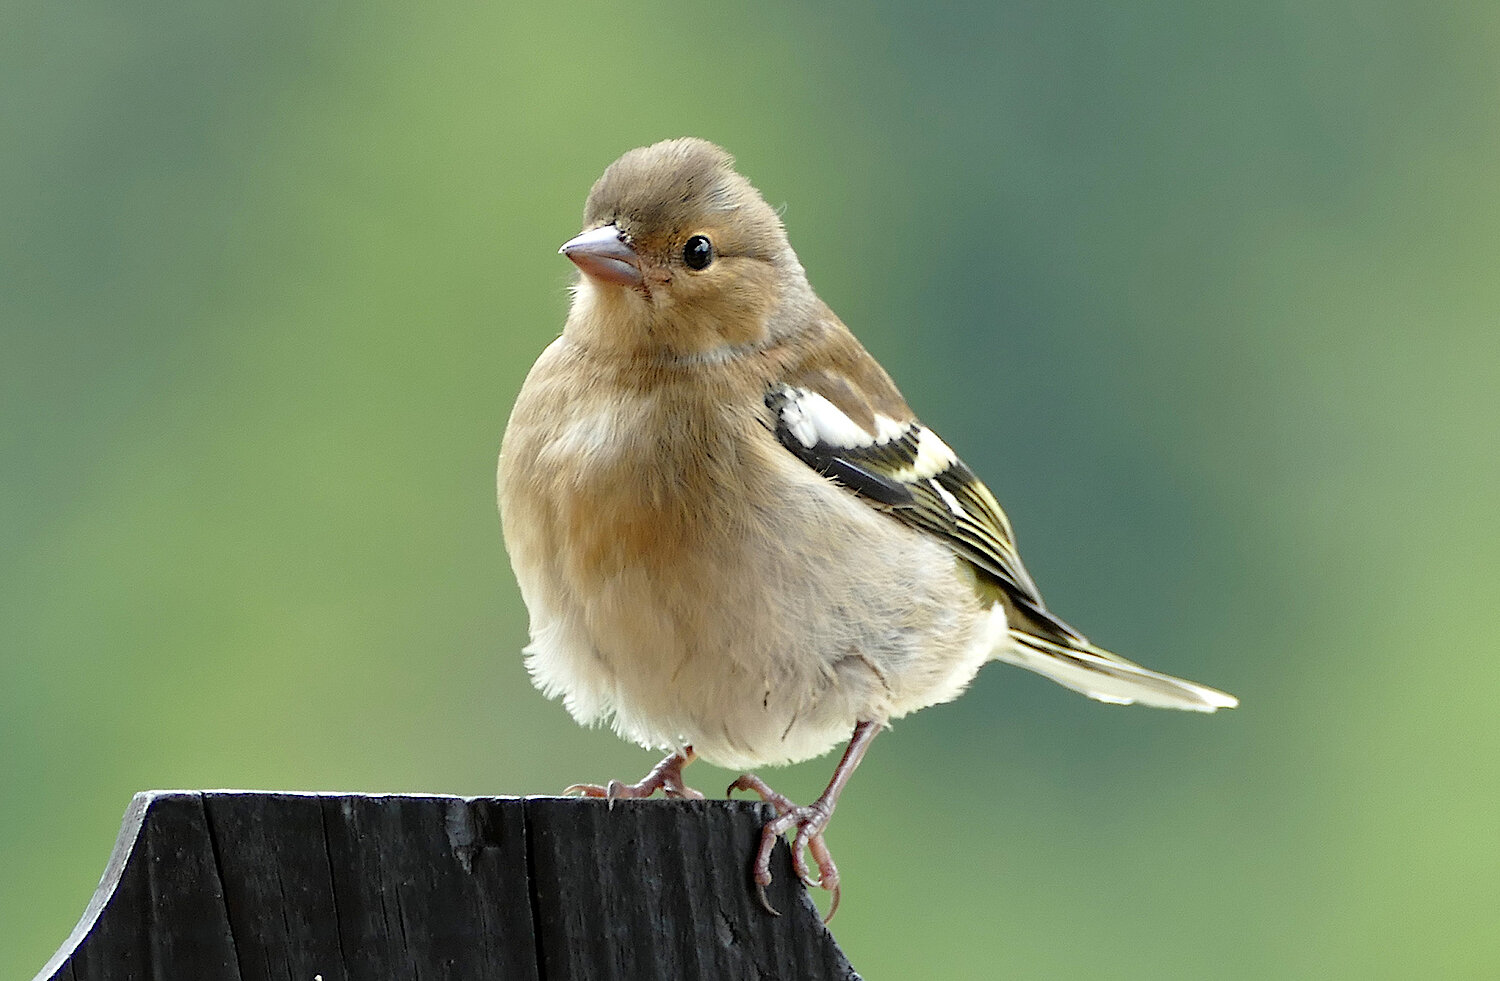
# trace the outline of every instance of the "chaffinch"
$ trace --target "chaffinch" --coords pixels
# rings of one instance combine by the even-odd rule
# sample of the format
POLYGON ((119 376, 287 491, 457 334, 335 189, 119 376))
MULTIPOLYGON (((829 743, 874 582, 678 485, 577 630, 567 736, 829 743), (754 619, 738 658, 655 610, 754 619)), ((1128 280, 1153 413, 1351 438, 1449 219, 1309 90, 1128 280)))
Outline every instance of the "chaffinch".
POLYGON ((955 698, 988 660, 1018 664, 1099 701, 1211 712, 1238 704, 1231 695, 1138 666, 1091 643, 1049 610, 1017 554, 1012 526, 990 492, 939 436, 918 421, 887 374, 813 291, 776 213, 717 145, 679 138, 630 151, 609 166, 588 195, 582 231, 559 250, 581 270, 563 332, 540 356, 519 393, 503 442, 497 478, 504 536, 531 622, 527 664, 535 684, 584 724, 610 723, 623 738, 670 753, 642 782, 571 787, 589 796, 702 796, 684 784, 681 769, 696 756, 733 769, 800 762, 849 741, 827 790, 809 806, 796 806, 747 773, 729 788, 753 790, 772 802, 779 816, 766 827, 751 871, 763 898, 774 841, 794 829, 793 864, 805 882, 838 892, 838 872, 822 836, 841 790, 878 730, 909 712, 955 698))

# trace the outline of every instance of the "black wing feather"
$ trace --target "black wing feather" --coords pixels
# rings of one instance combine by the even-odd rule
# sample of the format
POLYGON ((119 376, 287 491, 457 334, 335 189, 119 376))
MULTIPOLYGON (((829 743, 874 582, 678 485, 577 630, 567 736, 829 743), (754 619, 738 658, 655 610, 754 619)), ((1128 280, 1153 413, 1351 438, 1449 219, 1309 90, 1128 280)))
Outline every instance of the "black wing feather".
POLYGON ((968 466, 954 456, 943 467, 925 475, 917 469, 923 439, 937 437, 914 420, 896 437, 852 446, 837 445, 820 438, 808 446, 788 422, 800 391, 787 386, 777 386, 767 394, 765 402, 774 415, 776 436, 785 448, 815 471, 832 479, 862 498, 886 508, 894 517, 939 539, 1004 590, 1012 602, 1042 624, 1069 638, 1078 634, 1047 611, 1035 584, 1015 550, 1010 524, 994 497, 968 466))

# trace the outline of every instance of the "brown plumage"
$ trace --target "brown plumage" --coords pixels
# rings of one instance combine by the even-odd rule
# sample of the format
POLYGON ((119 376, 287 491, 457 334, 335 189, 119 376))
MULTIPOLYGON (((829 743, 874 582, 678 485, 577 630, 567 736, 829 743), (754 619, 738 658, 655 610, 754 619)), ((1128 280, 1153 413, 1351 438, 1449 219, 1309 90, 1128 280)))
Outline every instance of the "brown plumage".
POLYGON ((498 473, 505 539, 533 624, 527 662, 536 684, 585 724, 609 722, 622 736, 672 754, 640 784, 582 787, 596 795, 690 794, 680 769, 695 756, 733 768, 802 761, 854 736, 827 792, 812 805, 798 808, 749 775, 736 782, 776 802, 781 817, 768 826, 753 874, 764 885, 774 837, 793 828, 798 872, 812 883, 803 853, 811 850, 825 887, 837 888, 837 872, 821 837, 839 792, 876 730, 908 712, 957 696, 988 659, 1016 662, 1098 699, 1210 711, 1235 704, 1231 696, 1138 667, 1093 645, 1047 610, 1015 551, 1011 528, 993 497, 943 442, 916 420, 892 380, 810 288, 778 217, 720 148, 687 138, 630 151, 609 167, 589 193, 582 233, 561 250, 582 269, 563 334, 541 355, 522 388, 505 436, 498 473))

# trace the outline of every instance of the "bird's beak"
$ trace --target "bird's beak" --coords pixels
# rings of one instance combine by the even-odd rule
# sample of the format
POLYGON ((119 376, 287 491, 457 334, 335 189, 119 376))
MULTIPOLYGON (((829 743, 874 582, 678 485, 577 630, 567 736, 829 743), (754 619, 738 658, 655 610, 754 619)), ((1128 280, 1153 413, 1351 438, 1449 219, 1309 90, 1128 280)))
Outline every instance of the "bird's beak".
POLYGON ((617 227, 611 224, 584 232, 562 245, 558 251, 573 262, 586 274, 599 281, 627 286, 637 286, 641 284, 640 256, 628 245, 617 227))

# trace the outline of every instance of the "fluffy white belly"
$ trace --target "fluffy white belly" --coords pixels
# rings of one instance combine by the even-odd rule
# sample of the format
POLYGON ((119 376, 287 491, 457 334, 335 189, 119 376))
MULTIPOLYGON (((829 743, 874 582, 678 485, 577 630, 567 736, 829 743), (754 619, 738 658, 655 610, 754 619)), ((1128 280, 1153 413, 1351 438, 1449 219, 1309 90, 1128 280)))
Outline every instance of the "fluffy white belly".
POLYGON ((664 749, 690 745, 708 761, 731 768, 790 762, 818 755, 847 739, 858 721, 885 721, 957 695, 1007 636, 1004 614, 977 598, 970 569, 948 550, 812 471, 779 445, 763 421, 695 376, 674 392, 662 381, 650 392, 615 383, 605 370, 583 372, 584 386, 560 384, 549 363, 585 355, 563 338, 543 354, 517 401, 499 468, 501 509, 508 552, 532 620, 527 662, 535 684, 584 724, 606 723, 643 746, 664 749))
POLYGON ((630 541, 641 529, 619 525, 610 515, 638 512, 605 506, 594 509, 589 532, 563 548, 531 554, 511 543, 516 569, 533 621, 527 663, 536 684, 586 725, 609 721, 618 733, 645 746, 663 749, 692 745, 705 760, 730 768, 793 762, 821 754, 847 739, 859 720, 885 721, 957 695, 1007 634, 1003 611, 982 607, 955 556, 790 460, 778 484, 787 496, 768 511, 740 520, 705 520, 715 509, 694 517, 665 508, 659 534, 672 545, 670 562, 605 561, 584 571, 574 559, 601 551, 600 542, 630 541))

